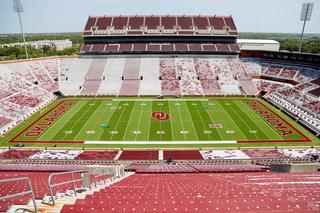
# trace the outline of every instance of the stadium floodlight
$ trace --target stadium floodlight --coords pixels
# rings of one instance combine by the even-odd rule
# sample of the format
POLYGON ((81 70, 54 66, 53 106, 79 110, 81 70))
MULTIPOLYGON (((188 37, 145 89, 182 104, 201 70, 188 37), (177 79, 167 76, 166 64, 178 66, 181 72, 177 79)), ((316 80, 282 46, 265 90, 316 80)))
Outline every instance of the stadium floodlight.
POLYGON ((301 21, 305 22, 303 24, 302 32, 300 38, 299 52, 301 52, 302 48, 302 44, 303 36, 305 28, 305 26, 306 22, 311 20, 311 17, 313 9, 314 3, 303 3, 302 6, 301 14, 300 18, 300 22, 301 21))
POLYGON ((23 11, 23 7, 20 0, 13 0, 13 4, 14 12, 17 12, 18 14, 20 25, 21 30, 24 44, 26 57, 27 59, 29 58, 26 44, 25 37, 22 24, 21 15, 20 13, 24 12, 23 11))

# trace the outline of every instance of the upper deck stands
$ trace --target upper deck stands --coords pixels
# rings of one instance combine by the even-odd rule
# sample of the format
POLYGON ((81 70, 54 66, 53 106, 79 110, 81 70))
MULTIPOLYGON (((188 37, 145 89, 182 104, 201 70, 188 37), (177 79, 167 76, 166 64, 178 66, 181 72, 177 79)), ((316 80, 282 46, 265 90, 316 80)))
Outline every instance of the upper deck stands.
POLYGON ((123 33, 124 35, 159 34, 164 34, 168 35, 173 34, 178 34, 180 35, 198 33, 206 33, 209 35, 222 35, 237 36, 237 30, 232 17, 230 16, 117 16, 93 16, 88 18, 88 20, 84 30, 84 37, 91 36, 104 35, 102 36, 115 35, 112 33, 123 33))
POLYGON ((237 53, 240 51, 237 44, 229 43, 231 44, 223 43, 114 43, 110 44, 92 44, 88 45, 88 44, 83 45, 81 52, 99 52, 107 54, 120 53, 118 52, 127 53, 147 53, 164 52, 168 53, 172 52, 177 53, 181 52, 182 53, 188 52, 193 53, 237 53))

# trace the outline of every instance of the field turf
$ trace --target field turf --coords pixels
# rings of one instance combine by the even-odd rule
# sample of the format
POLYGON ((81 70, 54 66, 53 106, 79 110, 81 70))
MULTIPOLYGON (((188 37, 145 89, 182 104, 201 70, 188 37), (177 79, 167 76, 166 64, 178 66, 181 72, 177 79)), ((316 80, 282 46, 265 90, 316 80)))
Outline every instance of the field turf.
POLYGON ((177 100, 173 99, 156 100, 146 99, 115 99, 111 100, 87 99, 66 99, 59 102, 17 133, 9 142, 14 143, 61 144, 160 144, 198 143, 207 144, 251 143, 290 142, 309 142, 309 138, 258 99, 216 99, 212 100, 202 99, 177 100))

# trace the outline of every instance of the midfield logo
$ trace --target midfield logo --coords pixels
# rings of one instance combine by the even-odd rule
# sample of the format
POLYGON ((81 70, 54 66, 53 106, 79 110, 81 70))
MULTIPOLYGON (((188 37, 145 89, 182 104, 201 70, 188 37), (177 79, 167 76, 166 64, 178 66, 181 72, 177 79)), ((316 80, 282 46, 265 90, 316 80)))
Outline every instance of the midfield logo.
POLYGON ((167 114, 164 112, 152 112, 152 117, 153 117, 158 120, 169 120, 170 116, 169 118, 169 114, 167 114))

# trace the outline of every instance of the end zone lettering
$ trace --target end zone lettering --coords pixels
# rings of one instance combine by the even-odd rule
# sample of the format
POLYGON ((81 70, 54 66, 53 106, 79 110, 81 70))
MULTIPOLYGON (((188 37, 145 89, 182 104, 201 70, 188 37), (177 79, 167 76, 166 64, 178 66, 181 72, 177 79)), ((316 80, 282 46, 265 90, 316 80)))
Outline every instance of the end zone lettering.
POLYGON ((287 136, 295 133, 289 128, 288 128, 286 124, 285 124, 278 118, 267 110, 261 105, 256 102, 250 102, 247 104, 251 107, 250 108, 257 112, 260 116, 264 118, 264 120, 274 126, 272 127, 282 134, 282 136, 287 136))
POLYGON ((57 119, 74 105, 74 102, 67 102, 69 103, 64 103, 58 107, 53 111, 50 113, 38 123, 28 131, 25 135, 25 136, 30 137, 35 137, 40 135, 54 123, 57 119))

